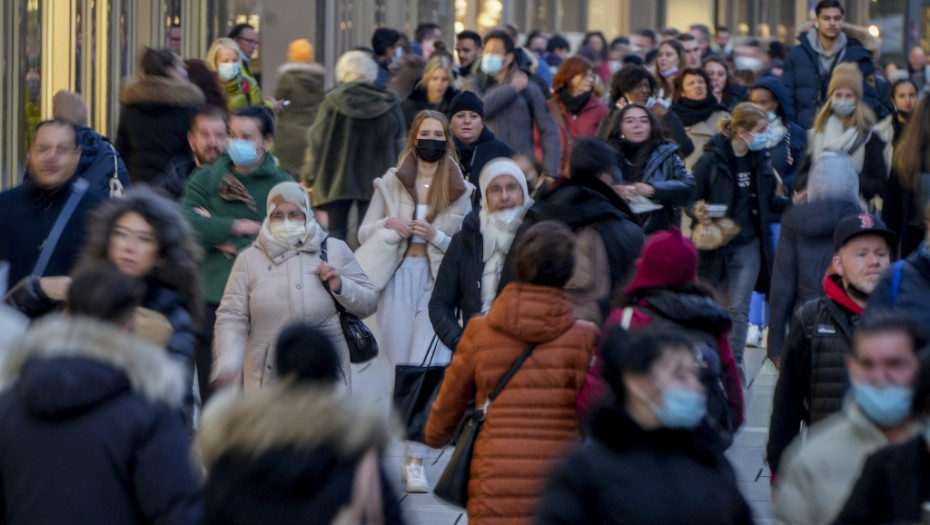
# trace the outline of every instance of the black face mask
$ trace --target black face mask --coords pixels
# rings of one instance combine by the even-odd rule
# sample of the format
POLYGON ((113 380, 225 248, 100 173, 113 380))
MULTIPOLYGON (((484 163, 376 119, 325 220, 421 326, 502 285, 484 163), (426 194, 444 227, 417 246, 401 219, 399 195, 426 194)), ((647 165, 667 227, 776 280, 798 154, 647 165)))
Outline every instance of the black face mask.
POLYGON ((860 289, 851 283, 847 283, 845 290, 848 296, 854 299, 857 299, 861 301, 868 301, 869 298, 869 294, 860 289))
POLYGON ((447 144, 447 140, 421 139, 417 139, 416 151, 417 157, 426 162, 431 163, 439 161, 446 152, 447 144))

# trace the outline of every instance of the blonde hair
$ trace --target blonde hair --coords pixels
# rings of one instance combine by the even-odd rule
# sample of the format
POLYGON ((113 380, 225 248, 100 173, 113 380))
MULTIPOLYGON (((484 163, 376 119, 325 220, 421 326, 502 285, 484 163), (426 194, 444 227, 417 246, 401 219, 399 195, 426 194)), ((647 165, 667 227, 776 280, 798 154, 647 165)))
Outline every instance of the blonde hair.
POLYGON ((241 51, 236 41, 230 38, 223 37, 215 40, 211 45, 208 51, 205 61, 207 66, 211 71, 216 72, 217 68, 216 62, 218 52, 222 49, 232 49, 236 51, 237 61, 241 64, 241 51))
POLYGON ((846 88, 852 91, 856 100, 856 107, 852 114, 846 117, 836 116, 843 124, 844 130, 852 126, 856 127, 860 133, 866 133, 876 121, 876 117, 873 111, 863 101, 862 74, 858 66, 854 63, 843 63, 836 66, 829 87, 827 100, 821 109, 814 123, 814 131, 819 132, 824 131, 827 122, 832 113, 831 102, 833 95, 837 89, 846 88))
POLYGON ((445 70, 450 82, 450 86, 457 88, 459 83, 457 78, 455 77, 453 65, 449 59, 442 55, 436 55, 434 54, 427 62, 422 76, 415 86, 418 88, 426 89, 427 83, 437 69, 441 69, 445 70))
POLYGON ((367 52, 356 50, 345 52, 336 63, 335 73, 337 81, 341 83, 346 83, 358 81, 368 83, 372 83, 377 79, 378 73, 378 65, 367 52))
POLYGON ((432 110, 421 110, 414 118, 411 124, 407 144, 400 157, 401 165, 408 155, 413 155, 414 159, 419 160, 416 150, 419 129, 424 120, 431 119, 439 121, 443 127, 446 140, 446 153, 439 161, 436 176, 428 191, 427 198, 428 211, 426 220, 432 222, 438 214, 451 205, 451 199, 449 194, 450 180, 452 167, 457 163, 456 151, 448 120, 443 113, 432 110))
POLYGON ((743 102, 738 104, 734 107, 730 118, 718 121, 718 131, 731 141, 736 135, 738 129, 750 131, 756 127, 758 123, 767 121, 767 114, 765 110, 758 105, 748 102, 743 102))

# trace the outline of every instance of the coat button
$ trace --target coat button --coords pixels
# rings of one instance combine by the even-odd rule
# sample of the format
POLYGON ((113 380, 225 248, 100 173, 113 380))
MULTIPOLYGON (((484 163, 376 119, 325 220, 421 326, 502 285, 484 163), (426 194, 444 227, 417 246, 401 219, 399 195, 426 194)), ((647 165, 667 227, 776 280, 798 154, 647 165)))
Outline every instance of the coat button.
POLYGON ((301 289, 301 284, 299 283, 297 283, 296 286, 297 289, 301 289))

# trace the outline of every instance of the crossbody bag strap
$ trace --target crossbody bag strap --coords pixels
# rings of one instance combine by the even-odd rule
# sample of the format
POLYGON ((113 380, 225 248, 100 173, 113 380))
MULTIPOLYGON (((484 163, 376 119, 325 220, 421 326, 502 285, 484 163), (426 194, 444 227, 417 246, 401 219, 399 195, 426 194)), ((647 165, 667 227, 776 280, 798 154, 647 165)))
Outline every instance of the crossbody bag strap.
POLYGON ((486 416, 488 407, 495 400, 506 385, 511 379, 522 365, 528 358, 538 343, 533 342, 528 345, 520 356, 501 379, 489 395, 487 399, 480 408, 481 420, 486 416))
POLYGON ((54 250, 58 243, 67 223, 87 190, 89 185, 86 179, 78 177, 72 185, 70 194, 62 210, 59 214, 44 243, 38 259, 32 271, 32 275, 37 276, 42 276, 47 268, 54 250))
POLYGON ((118 162, 119 158, 117 153, 112 143, 107 142, 113 157, 113 174, 109 181, 109 198, 119 198, 124 197, 124 189, 120 180, 119 179, 119 166, 118 162))
MULTIPOLYGON (((346 312, 345 308, 336 300, 335 295, 330 288, 328 282, 324 281, 323 284, 324 288, 326 289, 333 299, 336 307, 337 311, 341 313, 346 312)), ((321 251, 320 256, 323 262, 328 262, 327 245, 326 243, 329 237, 327 235, 322 242, 320 249, 321 251)))

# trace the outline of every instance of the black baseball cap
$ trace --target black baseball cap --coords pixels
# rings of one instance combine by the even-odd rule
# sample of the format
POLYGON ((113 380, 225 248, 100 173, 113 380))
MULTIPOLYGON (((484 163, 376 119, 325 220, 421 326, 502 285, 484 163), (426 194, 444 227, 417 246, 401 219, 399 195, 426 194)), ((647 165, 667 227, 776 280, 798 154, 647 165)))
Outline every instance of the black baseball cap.
POLYGON ((860 213, 860 214, 847 217, 841 220, 835 229, 834 238, 834 252, 836 252, 851 239, 857 236, 865 234, 874 234, 879 235, 885 239, 888 244, 890 249, 894 249, 897 243, 897 237, 896 233, 886 227, 884 223, 876 216, 866 213, 860 213))

